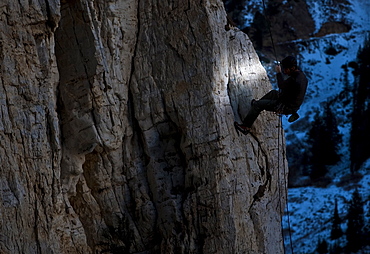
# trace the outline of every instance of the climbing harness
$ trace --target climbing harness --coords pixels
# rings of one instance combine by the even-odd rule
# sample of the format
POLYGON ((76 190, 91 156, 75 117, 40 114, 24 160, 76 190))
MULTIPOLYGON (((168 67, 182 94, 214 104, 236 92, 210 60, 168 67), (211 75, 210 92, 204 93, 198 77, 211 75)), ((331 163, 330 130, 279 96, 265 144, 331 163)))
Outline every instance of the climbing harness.
MULTIPOLYGON (((283 158, 283 176, 284 182, 283 184, 285 192, 286 206, 286 210, 288 227, 290 243, 291 253, 294 254, 291 231, 290 220, 289 210, 288 197, 287 181, 286 180, 285 160, 283 158)), ((280 148, 280 142, 283 146, 282 131, 282 117, 281 113, 278 117, 278 122, 279 120, 278 127, 278 182, 280 185, 280 161, 281 157, 280 148)), ((266 21, 267 21, 269 33, 273 49, 273 51, 275 59, 275 64, 280 64, 277 59, 277 55, 275 45, 272 34, 271 29, 271 24, 269 18, 267 18, 266 13, 266 7, 265 0, 262 0, 263 4, 264 13, 266 21)), ((283 241, 284 254, 286 252, 285 246, 284 242, 283 221, 281 221, 281 230, 283 241)), ((279 200, 283 200, 281 198, 281 188, 279 188, 279 200)), ((280 212, 283 214, 281 201, 279 204, 280 206, 280 212)))

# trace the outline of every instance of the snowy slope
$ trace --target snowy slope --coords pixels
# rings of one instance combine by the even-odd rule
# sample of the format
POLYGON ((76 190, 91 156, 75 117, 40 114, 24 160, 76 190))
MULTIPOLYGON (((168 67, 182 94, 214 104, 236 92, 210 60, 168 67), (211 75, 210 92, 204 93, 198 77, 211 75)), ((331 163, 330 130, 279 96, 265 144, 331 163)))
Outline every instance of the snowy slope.
POLYGON ((306 0, 311 15, 315 21, 316 33, 319 29, 325 22, 332 21, 341 21, 348 20, 352 25, 352 31, 360 31, 364 30, 366 26, 369 26, 370 19, 369 15, 370 5, 370 1, 366 0, 351 0, 347 2, 345 1, 338 1, 338 4, 334 4, 332 0, 323 0, 319 1, 315 0, 306 0))
MULTIPOLYGON (((327 188, 321 188, 309 187, 289 189, 288 197, 289 201, 288 207, 289 213, 289 219, 287 213, 283 218, 283 226, 284 232, 288 232, 290 227, 291 234, 286 233, 285 240, 285 244, 287 249, 287 253, 291 253, 290 246, 290 236, 291 236, 294 253, 313 253, 320 239, 324 239, 330 244, 334 244, 330 240, 331 220, 333 213, 335 198, 338 203, 338 210, 340 217, 344 220, 347 213, 348 205, 356 185, 362 197, 367 197, 370 192, 370 173, 363 177, 361 181, 352 186, 338 187, 335 183, 327 188)), ((370 207, 370 200, 365 204, 366 212, 370 207)), ((344 231, 346 227, 345 222, 341 226, 344 231)))
MULTIPOLYGON (((317 30, 324 23, 328 21, 342 21, 344 20, 352 26, 351 32, 339 34, 331 34, 324 37, 314 37, 308 40, 296 42, 300 50, 298 58, 301 68, 309 77, 309 85, 305 104, 302 106, 301 115, 312 110, 312 107, 319 108, 321 103, 326 101, 336 95, 343 90, 343 82, 340 81, 343 76, 343 72, 342 65, 350 62, 356 59, 356 55, 365 40, 366 36, 370 31, 370 1, 358 0, 351 0, 351 5, 346 6, 346 9, 342 9, 333 11, 334 7, 342 8, 340 7, 330 5, 331 0, 325 0, 318 2, 315 0, 307 0, 310 12, 314 18, 317 30), (333 48, 339 53, 335 55, 329 55, 325 53, 328 48, 333 48), (338 13, 335 15, 328 15, 328 12, 338 13)), ((353 84, 353 76, 349 75, 349 82, 353 84)))
MULTIPOLYGON (((336 34, 332 34, 322 37, 313 37, 307 40, 300 40, 296 41, 299 51, 298 59, 301 69, 305 72, 309 79, 309 84, 305 100, 299 112, 301 119, 306 118, 310 123, 317 111, 322 112, 324 104, 335 97, 343 91, 345 86, 345 78, 350 86, 354 84, 354 77, 352 74, 352 69, 348 68, 347 76, 342 66, 355 60, 358 51, 365 41, 366 37, 370 36, 370 0, 350 0, 345 6, 344 4, 333 6, 332 0, 324 0, 319 3, 315 0, 306 0, 309 4, 311 14, 315 19, 316 29, 318 30, 321 25, 328 21, 346 21, 346 23, 351 24, 352 28, 348 33, 336 34), (334 49, 337 54, 327 54, 327 49, 334 49), (334 8, 340 8, 335 11, 334 8), (327 13, 335 13, 330 15, 327 13)), ((346 109, 339 104, 336 108, 340 132, 343 134, 344 141, 341 147, 344 156, 349 156, 348 147, 349 133, 351 126, 349 115, 352 110, 352 105, 346 105, 346 109)), ((294 137, 300 139, 304 138, 308 129, 291 130, 291 124, 287 122, 287 117, 283 117, 283 125, 286 132, 286 137, 294 137)), ((271 65, 265 68, 271 73, 272 67, 271 65)), ((343 161, 349 161, 349 157, 344 157, 343 161)), ((287 145, 291 140, 287 138, 287 145)))
MULTIPOLYGON (((344 87, 344 73, 342 65, 355 60, 358 51, 370 30, 370 0, 351 0, 348 8, 335 11, 331 10, 330 0, 324 0, 319 2, 315 0, 307 0, 310 4, 310 11, 316 22, 317 31, 324 22, 328 21, 328 12, 335 13, 334 18, 340 20, 346 20, 352 24, 352 30, 348 33, 328 35, 322 38, 313 38, 303 43, 297 42, 300 47, 300 53, 299 58, 302 70, 308 75, 310 81, 305 102, 300 111, 300 115, 312 119, 316 110, 322 111, 322 104, 340 94, 344 87), (329 55, 324 52, 330 47, 335 48, 339 54, 329 55)), ((295 254, 312 253, 317 246, 319 239, 329 240, 331 225, 330 219, 333 213, 334 201, 337 198, 339 212, 342 217, 347 213, 348 203, 354 190, 354 186, 358 186, 364 200, 369 198, 370 192, 370 161, 364 165, 361 172, 364 176, 360 182, 356 184, 341 186, 338 183, 343 175, 349 172, 349 155, 348 148, 349 132, 351 125, 348 115, 351 110, 351 105, 346 106, 350 108, 343 108, 338 105, 337 114, 340 124, 339 128, 345 139, 341 147, 342 161, 331 171, 334 178, 334 183, 326 188, 305 187, 289 189, 288 194, 289 219, 286 214, 283 219, 284 231, 289 230, 288 219, 290 220, 290 225, 293 249, 295 254)), ((301 138, 305 136, 305 132, 298 133, 291 130, 285 118, 283 122, 286 133, 301 138)), ((290 253, 290 238, 286 236, 285 241, 287 249, 286 253, 290 253)), ((354 83, 354 76, 349 71, 348 76, 349 85, 354 83)), ((370 210, 370 204, 367 199, 366 207, 370 210)), ((341 226, 345 229, 345 223, 341 226)))
MULTIPOLYGON (((300 122, 292 124, 287 122, 288 117, 283 117, 283 124, 286 134, 286 141, 288 145, 297 140, 303 140, 310 127, 308 123, 312 121, 315 114, 323 111, 323 107, 326 102, 335 98, 343 91, 346 84, 352 86, 355 80, 350 67, 346 75, 342 66, 355 60, 358 51, 369 34, 370 30, 370 0, 352 0, 344 1, 322 0, 304 0, 308 3, 309 11, 315 22, 315 35, 325 22, 342 22, 351 26, 350 32, 339 34, 330 34, 323 37, 315 37, 288 43, 295 43, 299 49, 297 57, 301 68, 307 75, 309 79, 309 85, 305 101, 299 112, 301 117, 300 122), (335 51, 329 54, 328 50, 335 51)), ((335 199, 338 199, 338 207, 340 215, 343 220, 348 208, 348 203, 352 196, 355 186, 358 186, 364 200, 367 199, 366 209, 370 211, 370 159, 360 172, 364 175, 360 182, 343 180, 349 172, 349 135, 351 127, 350 113, 352 112, 352 103, 348 104, 344 107, 340 99, 335 102, 334 107, 343 141, 339 148, 343 159, 329 171, 334 183, 326 188, 302 187, 288 190, 288 202, 289 213, 283 217, 283 228, 285 233, 289 231, 288 218, 290 222, 293 251, 291 253, 289 233, 285 239, 286 253, 305 254, 314 252, 320 238, 329 240, 331 225, 330 219, 332 216, 335 199)), ((254 13, 258 11, 263 12, 262 0, 251 0, 247 2, 245 17, 245 27, 249 27, 253 21, 254 13)), ((274 76, 274 65, 266 62, 265 66, 274 87, 276 87, 274 76)), ((282 4, 289 4, 289 0, 284 0, 282 4)), ((344 220, 342 226, 344 231, 346 225, 344 220)), ((344 245, 344 237, 340 243, 344 245)))
MULTIPOLYGON (((311 121, 317 111, 322 112, 323 106, 327 101, 331 100, 343 91, 346 83, 352 86, 354 82, 354 77, 352 74, 352 69, 348 68, 347 75, 344 70, 343 66, 355 60, 358 50, 363 44, 366 38, 370 36, 370 0, 354 0, 348 1, 352 4, 348 5, 346 10, 342 9, 335 11, 331 10, 336 6, 326 5, 324 3, 331 3, 331 0, 323 0, 323 3, 317 4, 316 0, 307 0, 311 8, 310 11, 315 19, 316 26, 317 28, 332 18, 327 12, 338 13, 335 17, 339 20, 346 20, 346 22, 351 24, 352 28, 349 33, 335 34, 331 34, 324 37, 313 37, 308 40, 296 42, 299 48, 299 53, 298 58, 301 69, 305 72, 309 79, 309 84, 305 100, 299 112, 302 118, 306 117, 311 121), (335 49, 336 54, 327 54, 327 49, 335 49)), ((352 110, 352 104, 346 105, 346 109, 339 103, 336 108, 336 114, 339 125, 339 129, 344 137, 344 141, 342 145, 342 152, 344 156, 348 156, 348 143, 349 133, 351 126, 349 115, 352 110)), ((307 130, 301 130, 302 133, 290 130, 291 124, 287 123, 287 118, 283 118, 283 123, 286 133, 301 138, 305 136, 307 130)), ((347 163, 350 159, 347 157, 342 160, 347 163)), ((289 145, 289 138, 287 142, 289 145)))

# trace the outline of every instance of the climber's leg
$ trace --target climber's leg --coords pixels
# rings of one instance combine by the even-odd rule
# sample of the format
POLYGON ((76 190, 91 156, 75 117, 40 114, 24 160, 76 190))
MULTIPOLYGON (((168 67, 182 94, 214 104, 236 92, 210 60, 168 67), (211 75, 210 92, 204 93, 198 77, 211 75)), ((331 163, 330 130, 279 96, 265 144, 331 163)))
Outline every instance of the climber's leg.
POLYGON ((253 100, 251 104, 252 104, 251 108, 249 112, 243 121, 243 126, 249 127, 250 128, 253 124, 254 122, 257 118, 261 111, 265 110, 270 111, 274 111, 278 103, 279 92, 275 90, 272 90, 261 98, 260 100, 253 100))

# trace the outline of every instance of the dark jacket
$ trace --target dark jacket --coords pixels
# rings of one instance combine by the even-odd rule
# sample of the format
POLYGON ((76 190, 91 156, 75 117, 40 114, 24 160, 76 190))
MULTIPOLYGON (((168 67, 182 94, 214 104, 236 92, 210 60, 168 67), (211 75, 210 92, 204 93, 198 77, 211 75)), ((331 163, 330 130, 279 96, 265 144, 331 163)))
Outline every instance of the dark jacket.
POLYGON ((302 71, 299 70, 292 73, 292 75, 288 79, 284 80, 282 73, 277 73, 278 88, 280 88, 280 92, 279 101, 287 107, 293 111, 297 111, 300 107, 303 102, 307 87, 308 81, 305 75, 302 71))

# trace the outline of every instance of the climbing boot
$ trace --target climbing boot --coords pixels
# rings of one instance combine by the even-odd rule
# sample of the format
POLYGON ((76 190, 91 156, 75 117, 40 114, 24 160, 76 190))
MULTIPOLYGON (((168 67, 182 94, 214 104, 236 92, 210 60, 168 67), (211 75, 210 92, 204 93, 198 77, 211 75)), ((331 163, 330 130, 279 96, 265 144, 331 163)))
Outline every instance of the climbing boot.
POLYGON ((234 122, 234 125, 239 135, 239 131, 240 132, 245 135, 248 135, 246 134, 250 133, 251 129, 248 127, 244 125, 240 124, 239 124, 236 122, 234 122))
POLYGON ((253 106, 256 101, 257 100, 253 99, 251 101, 251 105, 253 108, 253 106))
POLYGON ((299 115, 296 111, 295 113, 291 114, 292 115, 288 118, 288 122, 291 123, 297 120, 297 118, 298 120, 300 116, 299 115))

